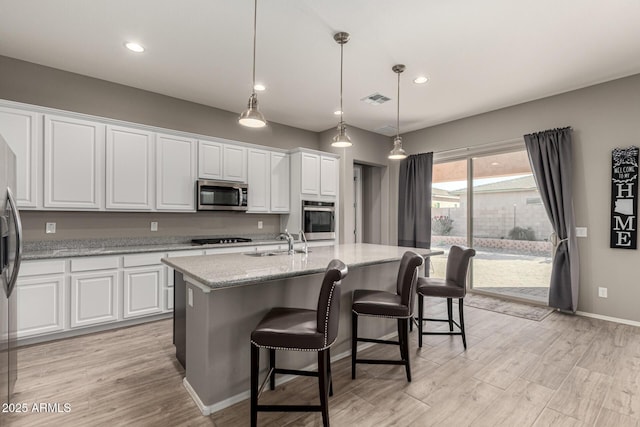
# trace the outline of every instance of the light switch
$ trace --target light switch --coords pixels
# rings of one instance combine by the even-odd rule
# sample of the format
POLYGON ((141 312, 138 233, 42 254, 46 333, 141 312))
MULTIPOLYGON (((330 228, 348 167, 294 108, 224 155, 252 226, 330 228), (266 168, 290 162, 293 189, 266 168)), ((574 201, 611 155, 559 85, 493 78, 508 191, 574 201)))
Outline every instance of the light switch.
POLYGON ((587 237, 587 227, 576 227, 575 229, 576 233, 576 237, 587 237))
POLYGON ((150 230, 153 231, 158 231, 158 222, 154 222, 156 221, 152 222, 151 223, 150 230))
POLYGON ((258 221, 258 229, 263 229, 263 221, 258 221))
POLYGON ((46 234, 55 234, 56 232, 56 223, 52 222, 53 223, 46 223, 46 234))

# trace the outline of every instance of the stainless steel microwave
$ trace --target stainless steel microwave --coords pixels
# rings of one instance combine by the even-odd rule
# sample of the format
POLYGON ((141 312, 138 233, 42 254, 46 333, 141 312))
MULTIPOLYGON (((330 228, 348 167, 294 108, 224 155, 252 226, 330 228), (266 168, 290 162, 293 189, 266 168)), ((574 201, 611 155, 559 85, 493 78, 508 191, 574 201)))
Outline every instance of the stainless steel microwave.
POLYGON ((306 201, 302 201, 302 226, 304 234, 308 240, 312 240, 335 239, 335 204, 332 202, 306 201))
POLYGON ((198 180, 196 192, 197 201, 197 210, 201 211, 212 210, 222 210, 247 211, 248 189, 247 184, 218 181, 202 180, 198 180))

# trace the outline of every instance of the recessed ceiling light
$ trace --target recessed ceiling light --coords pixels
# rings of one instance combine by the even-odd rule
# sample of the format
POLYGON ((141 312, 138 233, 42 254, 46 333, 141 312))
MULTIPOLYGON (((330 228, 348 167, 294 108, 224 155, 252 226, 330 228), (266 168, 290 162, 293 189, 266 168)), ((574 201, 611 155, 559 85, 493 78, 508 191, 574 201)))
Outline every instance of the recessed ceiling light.
POLYGON ((259 91, 264 91, 266 90, 266 86, 262 84, 255 84, 254 86, 254 90, 259 91))
POLYGON ((427 82, 428 80, 429 79, 425 76, 418 76, 420 77, 416 77, 413 81, 417 84, 423 84, 427 82))
POLYGON ((332 114, 337 115, 341 115, 342 113, 342 111, 341 110, 337 110, 332 114))
POLYGON ((127 42, 126 44, 125 42, 125 47, 132 51, 137 53, 141 53, 145 51, 145 48, 139 44, 134 42, 127 42))

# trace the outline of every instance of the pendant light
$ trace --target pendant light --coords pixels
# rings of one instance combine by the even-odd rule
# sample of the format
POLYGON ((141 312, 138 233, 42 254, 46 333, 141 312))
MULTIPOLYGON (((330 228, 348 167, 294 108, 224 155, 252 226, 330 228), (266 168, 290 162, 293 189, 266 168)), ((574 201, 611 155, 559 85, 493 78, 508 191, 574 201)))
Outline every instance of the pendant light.
POLYGON ((397 88, 397 134, 394 140, 394 147, 390 152, 388 158, 394 160, 400 160, 404 159, 408 156, 405 151, 402 147, 402 137, 400 137, 399 119, 400 101, 400 75, 405 69, 405 65, 401 64, 397 64, 392 67, 392 70, 396 73, 398 77, 397 88))
POLYGON ((340 121, 337 127, 338 133, 333 139, 331 145, 334 147, 344 148, 352 146, 352 142, 346 133, 346 127, 343 118, 343 46, 349 41, 350 35, 345 32, 339 32, 334 35, 334 39, 340 46, 341 53, 340 66, 340 121))
POLYGON ((267 123, 264 117, 258 109, 258 101, 255 86, 256 81, 255 77, 256 49, 256 39, 257 17, 257 0, 254 0, 254 22, 253 45, 253 76, 252 93, 248 102, 248 109, 241 114, 238 120, 239 124, 247 127, 258 128, 264 127, 267 123))

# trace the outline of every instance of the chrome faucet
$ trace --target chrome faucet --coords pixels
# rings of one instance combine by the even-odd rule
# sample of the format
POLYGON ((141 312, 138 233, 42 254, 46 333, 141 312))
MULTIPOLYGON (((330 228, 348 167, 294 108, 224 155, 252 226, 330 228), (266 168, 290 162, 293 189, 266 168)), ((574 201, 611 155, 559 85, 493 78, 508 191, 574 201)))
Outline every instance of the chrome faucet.
POLYGON ((305 235, 303 231, 301 229, 299 232, 299 238, 301 242, 304 242, 304 245, 303 250, 305 254, 308 254, 308 243, 305 235))
POLYGON ((280 234, 277 238, 278 239, 282 239, 287 241, 288 245, 288 254, 291 255, 295 254, 294 250, 294 239, 292 235, 285 229, 285 232, 280 234))

